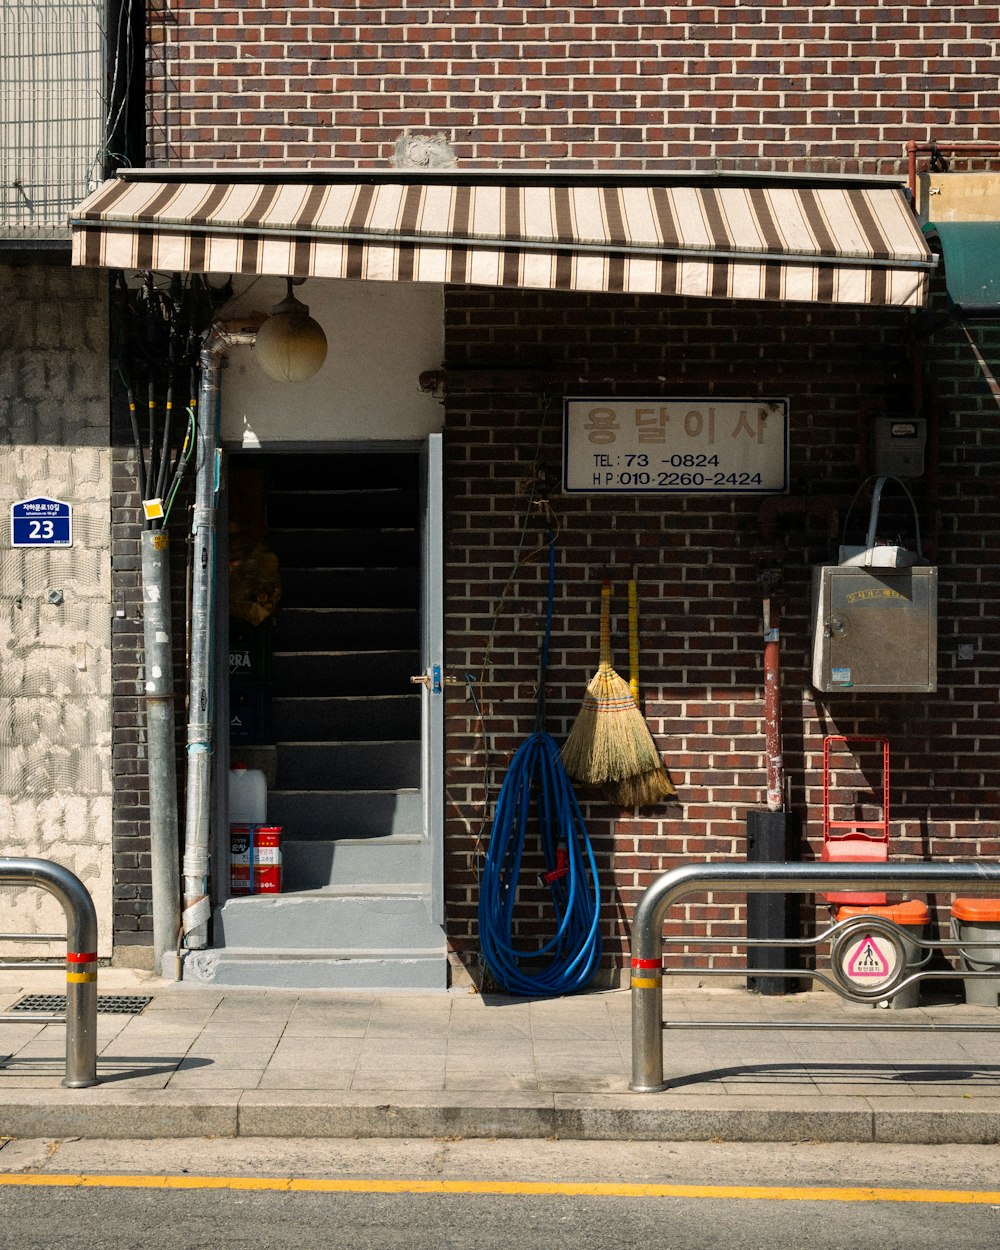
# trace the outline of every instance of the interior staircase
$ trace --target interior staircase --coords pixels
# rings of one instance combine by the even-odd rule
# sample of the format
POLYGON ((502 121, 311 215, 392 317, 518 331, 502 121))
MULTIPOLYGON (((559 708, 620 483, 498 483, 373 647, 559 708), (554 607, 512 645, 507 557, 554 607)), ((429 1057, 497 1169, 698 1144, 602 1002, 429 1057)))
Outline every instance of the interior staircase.
POLYGON ((230 898, 215 912, 212 950, 189 956, 184 975, 216 983, 311 988, 446 988, 447 966, 443 929, 431 919, 431 850, 424 826, 421 786, 421 691, 409 678, 420 671, 421 586, 419 460, 413 453, 271 455, 265 462, 268 543, 280 559, 283 599, 271 625, 273 642, 269 678, 272 779, 268 792, 267 823, 282 826, 283 892, 230 898))

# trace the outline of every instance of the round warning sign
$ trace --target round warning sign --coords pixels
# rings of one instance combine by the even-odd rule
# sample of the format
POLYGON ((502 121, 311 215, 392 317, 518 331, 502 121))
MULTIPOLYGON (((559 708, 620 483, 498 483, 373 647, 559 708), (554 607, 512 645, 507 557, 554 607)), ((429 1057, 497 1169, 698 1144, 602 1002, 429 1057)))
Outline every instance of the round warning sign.
POLYGON ((862 919, 847 928, 836 939, 832 953, 834 970, 841 983, 854 994, 863 997, 878 996, 894 986, 905 974, 905 953, 899 938, 888 928, 862 919))

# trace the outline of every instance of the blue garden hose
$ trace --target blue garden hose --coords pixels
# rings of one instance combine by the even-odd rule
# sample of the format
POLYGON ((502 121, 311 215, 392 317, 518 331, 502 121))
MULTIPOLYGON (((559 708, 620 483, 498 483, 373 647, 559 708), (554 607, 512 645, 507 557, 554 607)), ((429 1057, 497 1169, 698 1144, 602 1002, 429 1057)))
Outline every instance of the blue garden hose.
POLYGON ((554 598, 555 546, 550 540, 549 591, 535 730, 516 751, 501 787, 480 884, 478 914, 480 945, 487 969, 506 992, 524 996, 553 997, 583 990, 597 970, 601 953, 599 922, 600 896, 595 857, 572 785, 563 767, 558 745, 541 727, 554 598), (529 822, 534 810, 556 924, 556 934, 542 945, 526 949, 513 944, 514 918, 529 822))

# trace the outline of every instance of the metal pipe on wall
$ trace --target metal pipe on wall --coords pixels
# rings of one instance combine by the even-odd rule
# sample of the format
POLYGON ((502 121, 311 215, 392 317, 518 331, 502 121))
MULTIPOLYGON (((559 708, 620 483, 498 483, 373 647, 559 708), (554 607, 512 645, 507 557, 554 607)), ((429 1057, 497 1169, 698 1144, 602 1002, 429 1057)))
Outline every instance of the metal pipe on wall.
POLYGON ((206 949, 211 903, 209 892, 214 690, 213 669, 216 562, 216 520, 220 462, 219 429, 220 372, 223 354, 230 345, 254 343, 257 329, 241 329, 216 323, 206 332, 201 349, 196 456, 196 482, 192 524, 193 564, 191 599, 189 699, 187 741, 187 804, 183 862, 183 944, 189 949, 206 949))
POLYGON ((916 213, 917 153, 936 154, 990 155, 1000 152, 1000 143, 994 142, 961 141, 952 143, 924 142, 909 140, 906 144, 908 171, 908 185, 911 197, 911 206, 916 213))
POLYGON ((213 693, 211 624, 214 610, 215 544, 217 477, 219 372, 223 341, 215 325, 206 334, 201 348, 196 447, 196 482, 191 534, 194 557, 189 638, 189 695, 187 741, 187 798, 183 872, 183 904, 182 923, 185 947, 202 950, 208 945, 210 848, 209 844, 213 693))
POLYGON ((780 615, 777 600, 769 596, 763 602, 763 626, 764 648, 763 659, 764 681, 764 710, 766 773, 766 802, 768 812, 784 811, 784 794, 785 782, 782 737, 780 674, 780 615))
POLYGON ((180 889, 178 855, 178 819, 174 684, 170 618, 169 538, 165 530, 142 530, 141 537, 146 718, 149 776, 149 812, 151 855, 154 971, 167 977, 170 966, 165 957, 175 950, 180 926, 180 889))

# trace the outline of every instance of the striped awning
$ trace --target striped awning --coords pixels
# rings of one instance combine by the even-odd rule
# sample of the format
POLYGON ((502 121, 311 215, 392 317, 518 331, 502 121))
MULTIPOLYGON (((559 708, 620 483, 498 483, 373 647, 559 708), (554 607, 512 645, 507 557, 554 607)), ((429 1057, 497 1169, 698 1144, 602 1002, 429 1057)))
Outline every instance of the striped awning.
POLYGON ((74 264, 121 269, 286 276, 777 301, 909 306, 925 303, 928 272, 936 263, 911 214, 902 190, 896 184, 651 178, 611 180, 414 178, 400 175, 285 175, 275 172, 222 181, 195 171, 127 171, 100 186, 71 216, 74 264))

